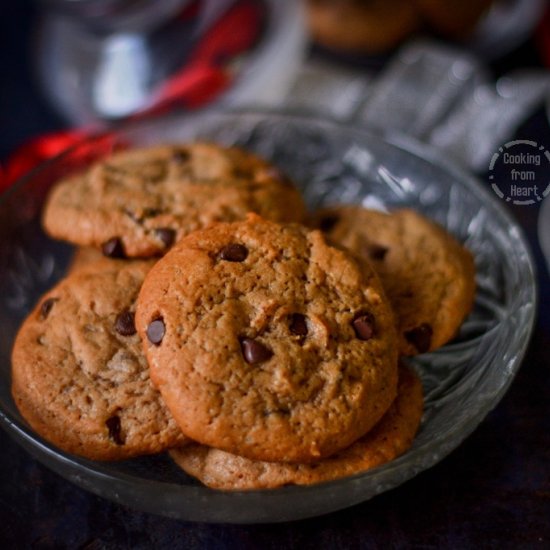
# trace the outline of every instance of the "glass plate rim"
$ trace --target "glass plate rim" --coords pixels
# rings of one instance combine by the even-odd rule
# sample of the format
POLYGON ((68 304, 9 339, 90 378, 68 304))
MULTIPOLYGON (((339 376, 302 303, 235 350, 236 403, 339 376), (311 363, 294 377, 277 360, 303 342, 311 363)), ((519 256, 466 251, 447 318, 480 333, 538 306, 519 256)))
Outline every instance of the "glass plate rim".
MULTIPOLYGON (((527 282, 529 286, 533 306, 529 312, 528 325, 524 330, 526 342, 513 360, 503 384, 488 398, 482 401, 477 408, 460 426, 463 430, 460 436, 456 425, 448 427, 436 449, 438 456, 429 461, 429 465, 418 468, 408 479, 437 463, 453 450, 476 428, 503 397, 518 371, 527 350, 529 341, 533 333, 538 301, 538 289, 533 255, 523 230, 503 204, 484 187, 478 178, 450 158, 441 156, 433 147, 401 134, 381 131, 376 133, 357 124, 345 123, 326 116, 290 110, 270 109, 218 109, 197 115, 181 114, 185 124, 192 124, 192 120, 204 118, 250 116, 298 120, 337 126, 341 129, 381 141, 404 152, 410 156, 420 158, 448 173, 484 200, 484 204, 495 210, 509 228, 514 230, 516 240, 520 243, 526 259, 524 267, 529 275, 527 282)), ((6 411, 0 408, 0 419, 4 427, 29 451, 41 461, 45 460, 52 469, 63 475, 49 464, 50 460, 66 463, 78 470, 82 469, 93 477, 130 484, 137 482, 155 487, 183 488, 175 483, 142 478, 124 473, 113 474, 108 471, 109 463, 89 461, 60 451, 41 438, 6 411)), ((223 492, 200 486, 185 486, 185 491, 204 491, 223 496, 222 500, 246 501, 257 496, 277 495, 283 498, 287 495, 317 493, 321 490, 327 491, 355 481, 362 481, 382 473, 386 479, 402 468, 406 459, 416 465, 431 442, 426 442, 384 466, 348 477, 310 486, 293 486, 272 490, 262 490, 223 492)), ((105 137, 105 132, 96 132, 84 138, 63 152, 39 165, 21 178, 5 193, 0 198, 0 207, 14 193, 32 182, 38 173, 61 161, 84 144, 105 137)), ((148 124, 162 125, 166 117, 159 118, 125 125, 111 130, 116 136, 122 136, 133 132, 148 124)), ((74 483, 104 497, 113 498, 77 480, 71 479, 74 483)), ((146 506, 138 506, 142 510, 158 514, 146 506)), ((236 520, 235 523, 256 523, 256 521, 236 520)), ((177 514, 173 517, 185 518, 189 515, 177 514)), ((358 503, 363 499, 357 499, 346 506, 358 503)), ((124 504, 124 498, 112 499, 124 504)), ((304 513, 300 518, 311 517, 304 513)), ((217 521, 215 518, 200 521, 217 521)))

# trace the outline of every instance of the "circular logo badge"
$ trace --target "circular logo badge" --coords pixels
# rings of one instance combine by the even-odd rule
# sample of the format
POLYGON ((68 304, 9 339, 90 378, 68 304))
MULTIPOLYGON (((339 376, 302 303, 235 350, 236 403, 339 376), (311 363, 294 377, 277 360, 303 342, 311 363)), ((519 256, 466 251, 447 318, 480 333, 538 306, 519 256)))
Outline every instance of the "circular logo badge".
POLYGON ((493 155, 489 167, 489 181, 496 194, 502 199, 517 205, 529 205, 542 201, 550 192, 550 152, 544 147, 533 141, 525 140, 515 140, 505 144, 493 155))

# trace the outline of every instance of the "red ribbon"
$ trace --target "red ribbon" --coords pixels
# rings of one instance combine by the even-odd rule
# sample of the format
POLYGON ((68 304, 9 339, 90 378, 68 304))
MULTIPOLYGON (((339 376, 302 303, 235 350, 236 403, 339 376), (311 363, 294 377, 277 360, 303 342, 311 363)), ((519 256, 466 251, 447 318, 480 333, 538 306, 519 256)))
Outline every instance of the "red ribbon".
MULTIPOLYGON (((153 92, 150 105, 130 118, 134 119, 156 115, 176 107, 195 109, 210 103, 229 87, 233 80, 233 75, 229 65, 235 57, 250 49, 259 38, 264 12, 260 5, 252 0, 241 0, 235 4, 206 32, 197 45, 188 62, 157 90, 153 92)), ((0 192, 4 191, 17 180, 33 168, 64 151, 68 148, 86 139, 91 134, 86 128, 50 133, 32 139, 18 148, 0 170, 0 192)), ((179 16, 183 19, 196 16, 198 3, 196 2, 179 16)), ((101 141, 93 141, 101 146, 101 141)))
POLYGON ((4 167, 0 167, 0 192, 4 191, 16 181, 36 166, 48 159, 58 155, 71 146, 85 138, 86 133, 80 130, 75 130, 71 131, 62 131, 48 134, 33 139, 19 147, 10 157, 4 167))
POLYGON ((231 7, 228 11, 202 38, 185 68, 170 79, 152 95, 152 105, 136 116, 155 114, 166 111, 178 104, 189 108, 197 108, 209 103, 217 97, 230 85, 233 76, 229 67, 230 61, 243 52, 247 51, 256 41, 259 36, 263 11, 258 3, 250 0, 242 0, 231 7))

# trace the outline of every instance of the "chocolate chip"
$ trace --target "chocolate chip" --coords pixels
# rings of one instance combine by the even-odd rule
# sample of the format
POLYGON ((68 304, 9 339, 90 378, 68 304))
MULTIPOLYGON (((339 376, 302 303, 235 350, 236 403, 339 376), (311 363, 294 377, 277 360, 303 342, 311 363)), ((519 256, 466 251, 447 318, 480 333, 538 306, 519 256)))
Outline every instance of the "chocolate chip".
POLYGON ((116 318, 115 323, 115 330, 120 334, 124 336, 130 336, 135 335, 136 331, 134 319, 134 313, 126 310, 119 314, 116 318))
POLYGON ((191 157, 190 153, 187 150, 181 149, 180 149, 173 151, 172 158, 174 162, 183 164, 189 161, 191 157))
POLYGON ((162 318, 157 318, 148 325, 146 333, 148 338, 151 343, 155 345, 159 345, 162 341, 165 334, 165 326, 164 322, 162 318))
POLYGON ((125 254, 122 242, 119 237, 113 237, 107 241, 102 244, 102 253, 106 256, 112 258, 125 258, 125 254))
POLYGON ((54 303, 58 301, 60 299, 51 297, 52 298, 47 298, 42 304, 40 308, 40 319, 44 320, 47 318, 53 307, 54 303))
POLYGON ((218 255, 218 258, 224 260, 232 262, 241 262, 245 260, 248 256, 248 252, 247 248, 243 245, 239 244, 230 244, 221 249, 218 255))
POLYGON ((156 236, 161 240, 166 248, 170 248, 173 244, 175 240, 176 235, 176 231, 171 228, 156 228, 155 231, 156 236))
POLYGON ((367 246, 367 255, 372 259, 378 261, 383 261, 389 249, 384 246, 376 244, 372 244, 367 246))
POLYGON ((120 418, 116 415, 107 419, 105 423, 108 429, 109 433, 109 437, 113 440, 115 444, 120 445, 124 445, 124 440, 121 435, 121 425, 120 418))
POLYGON ((365 341, 371 339, 374 335, 374 318, 372 314, 368 313, 362 313, 355 317, 352 323, 356 336, 360 339, 365 341))
POLYGON ((308 333, 308 329, 305 316, 299 313, 295 313, 290 316, 290 320, 289 329, 291 333, 300 336, 305 337, 308 333))
POLYGON ((431 345, 431 340, 433 333, 432 327, 428 323, 423 323, 417 327, 405 332, 405 336, 408 342, 415 346, 419 353, 423 353, 429 350, 431 345))
POLYGON ((319 228, 324 232, 328 232, 332 230, 339 221, 340 220, 339 216, 335 215, 329 215, 322 217, 320 221, 319 222, 319 228))
POLYGON ((241 347, 242 353, 247 363, 252 364, 257 364, 266 361, 272 357, 273 353, 272 351, 258 341, 248 338, 243 338, 241 341, 241 347))

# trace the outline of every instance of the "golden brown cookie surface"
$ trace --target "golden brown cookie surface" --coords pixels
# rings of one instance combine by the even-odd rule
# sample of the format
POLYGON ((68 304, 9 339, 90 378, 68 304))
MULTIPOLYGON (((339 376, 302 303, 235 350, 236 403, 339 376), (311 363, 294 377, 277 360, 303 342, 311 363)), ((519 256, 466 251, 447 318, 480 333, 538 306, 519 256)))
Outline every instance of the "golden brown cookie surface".
POLYGON ((388 214, 351 205, 343 206, 324 209, 315 214, 313 225, 324 229, 329 239, 368 260, 379 275, 397 318, 401 354, 412 355, 433 350, 443 345, 453 337, 472 307, 475 293, 475 276, 473 259, 470 253, 442 228, 416 212, 405 209, 388 214))
POLYGON ((186 236, 151 269, 140 292, 135 322, 143 341, 153 380, 184 433, 202 443, 262 460, 309 461, 342 449, 369 430, 387 410, 395 396, 397 381, 397 353, 393 317, 375 273, 364 272, 352 257, 326 244, 322 234, 297 225, 280 226, 250 214, 246 221, 213 226, 186 236))
POLYGON ((20 329, 12 352, 12 394, 21 414, 38 433, 65 451, 94 459, 113 460, 162 451, 185 440, 150 380, 148 368, 134 324, 135 300, 151 262, 126 262, 103 259, 98 263, 82 267, 46 293, 20 329))
POLYGON ((62 181, 56 185, 48 199, 43 218, 45 228, 51 236, 83 246, 99 247, 109 257, 145 257, 162 254, 183 235, 214 222, 243 219, 248 212, 255 212, 275 221, 301 221, 304 215, 304 205, 299 193, 285 176, 273 166, 252 154, 236 148, 227 148, 207 143, 195 143, 178 146, 160 146, 117 153, 93 166, 85 173, 62 181))
POLYGON ((411 446, 422 416, 423 406, 422 385, 416 374, 403 366, 399 372, 399 380, 397 396, 389 410, 375 427, 364 436, 349 447, 330 457, 313 464, 290 464, 256 461, 194 443, 185 448, 171 450, 170 454, 179 466, 211 488, 230 490, 243 490, 273 488, 291 484, 306 485, 328 481, 360 473, 384 464, 402 454, 411 446))

